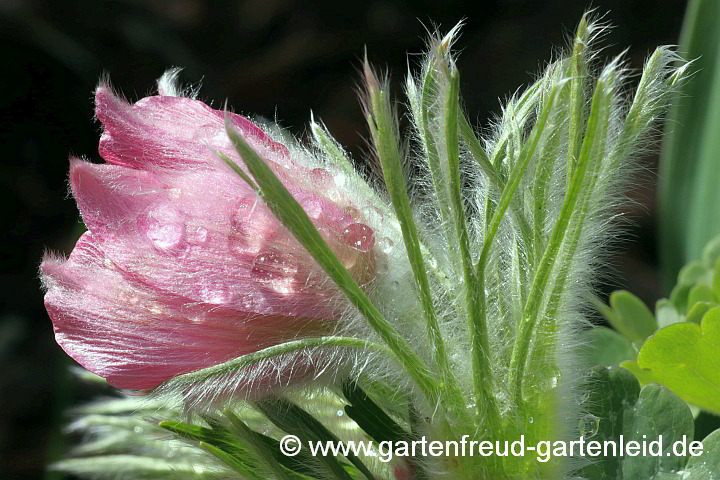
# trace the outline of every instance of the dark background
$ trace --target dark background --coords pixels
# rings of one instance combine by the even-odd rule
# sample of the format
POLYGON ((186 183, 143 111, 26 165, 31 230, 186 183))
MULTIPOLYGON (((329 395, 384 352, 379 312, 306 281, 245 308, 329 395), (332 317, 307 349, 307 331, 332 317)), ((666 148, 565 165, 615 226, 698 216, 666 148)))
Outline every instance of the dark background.
MULTIPOLYGON (((461 88, 470 115, 484 126, 493 112, 499 112, 499 101, 530 81, 557 47, 562 47, 588 4, 578 0, 404 1, 389 0, 293 2, 289 0, 85 0, 85 1, 0 0, 0 479, 34 479, 43 477, 43 465, 65 448, 58 431, 63 421, 62 407, 87 395, 67 380, 67 366, 72 363, 54 343, 36 271, 44 250, 69 252, 82 227, 73 201, 67 197, 67 160, 70 153, 96 159, 100 126, 93 118, 92 92, 99 78, 106 71, 117 89, 132 101, 152 93, 155 80, 168 66, 182 66, 184 82, 203 82, 200 98, 222 105, 226 98, 236 111, 277 119, 296 134, 305 134, 310 109, 362 163, 366 130, 356 96, 358 69, 365 45, 372 63, 390 68, 398 96, 407 70, 422 52, 426 29, 437 23, 445 31, 465 17, 460 49, 461 88)), ((597 11, 616 26, 607 38, 602 55, 607 58, 629 47, 627 57, 632 68, 641 68, 643 59, 657 44, 676 44, 686 1, 593 0, 597 11)), ((611 268, 616 268, 617 285, 604 285, 606 291, 623 285, 650 302, 667 293, 660 290, 655 268, 654 174, 657 158, 650 156, 639 160, 650 168, 630 194, 637 202, 627 210, 634 223, 611 268)))

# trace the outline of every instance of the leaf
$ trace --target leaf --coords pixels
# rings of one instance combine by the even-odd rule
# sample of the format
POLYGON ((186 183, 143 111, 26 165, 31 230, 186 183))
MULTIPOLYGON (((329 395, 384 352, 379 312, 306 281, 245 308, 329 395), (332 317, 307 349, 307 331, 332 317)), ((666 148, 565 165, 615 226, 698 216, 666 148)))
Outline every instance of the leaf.
POLYGON ((694 305, 699 302, 706 302, 717 303, 718 299, 713 291, 710 286, 702 283, 698 283, 691 288, 689 292, 688 299, 688 306, 691 312, 694 305))
POLYGON ((685 321, 688 322, 699 324, 704 316, 709 310, 717 305, 715 302, 699 301, 694 303, 692 307, 686 316, 685 321))
POLYGON ((672 324, 681 322, 683 321, 683 317, 677 310, 674 304, 669 299, 661 299, 656 302, 655 311, 655 316, 658 324, 658 328, 662 328, 672 324))
MULTIPOLYGON (((339 438, 305 410, 286 400, 278 397, 270 397, 255 403, 257 408, 273 423, 279 428, 290 434, 298 436, 305 446, 312 442, 324 442, 340 443, 339 438)), ((340 479, 352 480, 351 476, 347 473, 343 464, 339 459, 333 456, 318 456, 318 460, 324 463, 330 472, 340 479)), ((373 480, 373 475, 357 456, 349 452, 346 458, 369 480, 373 480)))
POLYGON ((715 413, 720 413, 720 307, 715 307, 707 312, 699 325, 685 322, 671 325, 660 330, 647 340, 639 352, 637 359, 638 368, 648 370, 654 381, 670 389, 677 395, 688 402, 715 413))
POLYGON ((179 421, 162 421, 159 426, 195 443, 201 448, 211 454, 237 472, 252 478, 260 478, 256 473, 258 464, 244 445, 239 442, 239 438, 235 437, 226 430, 195 425, 179 421))
POLYGON ((689 5, 682 30, 678 50, 686 59, 695 61, 693 78, 681 87, 679 99, 670 111, 659 169, 660 244, 663 270, 668 281, 672 280, 679 268, 688 261, 700 257, 704 245, 720 231, 720 223, 717 216, 712 214, 720 209, 720 191, 717 187, 717 180, 720 176, 720 136, 716 134, 720 129, 720 4, 715 0, 692 0, 689 5))
POLYGON ((88 478, 114 480, 122 478, 164 479, 174 476, 202 479, 227 479, 231 473, 228 469, 205 464, 198 464, 179 461, 172 461, 151 457, 146 457, 134 455, 104 455, 85 458, 74 458, 64 459, 49 466, 51 470, 67 472, 88 478), (128 477, 120 477, 118 472, 121 472, 128 477))
POLYGON ((647 442, 657 441, 662 434, 662 444, 656 444, 662 456, 626 456, 604 455, 588 459, 594 462, 581 469, 580 476, 595 480, 647 480, 660 478, 664 475, 679 471, 685 466, 686 457, 672 455, 672 444, 684 436, 693 439, 694 426, 692 414, 686 404, 668 390, 656 385, 648 385, 641 389, 637 381, 631 373, 620 367, 594 369, 588 381, 589 395, 586 403, 589 412, 581 421, 581 427, 590 425, 590 435, 586 437, 588 441, 598 441, 602 446, 606 440, 620 443, 621 434, 625 445, 632 441, 642 442, 644 435, 647 442))
POLYGON ((690 458, 684 470, 678 473, 682 475, 682 480, 720 480, 720 430, 716 430, 702 440, 703 450, 703 454, 699 456, 690 458))
MULTIPOLYGON (((224 379, 245 369, 271 359, 276 359, 284 355, 293 354, 303 351, 311 351, 315 349, 329 347, 356 348, 378 353, 388 356, 394 355, 386 346, 366 340, 349 337, 328 336, 326 337, 313 337, 290 341, 280 344, 271 346, 201 370, 177 376, 161 385, 154 393, 156 401, 161 403, 166 397, 171 400, 177 400, 176 396, 178 392, 187 398, 193 396, 192 390, 193 386, 218 379, 224 379)), ((216 385, 211 389, 201 389, 200 396, 205 395, 212 397, 222 393, 216 385)))
POLYGON ((315 478, 318 473, 316 466, 317 462, 307 453, 302 451, 293 456, 285 455, 281 449, 279 441, 273 438, 253 430, 231 410, 225 408, 224 415, 230 422, 230 427, 235 433, 246 441, 248 447, 260 458, 262 462, 282 480, 294 480, 298 478, 315 478))
POLYGON ((607 317, 612 326, 630 340, 633 341, 643 340, 653 333, 657 328, 657 323, 650 309, 638 298, 628 291, 620 290, 612 293, 610 297, 610 304, 613 310, 614 315, 607 317))
MULTIPOLYGON (((376 153, 381 165, 384 180, 396 215, 401 227, 403 240, 424 313, 428 335, 435 349, 435 360, 453 390, 457 390, 455 378, 450 368, 446 349, 435 311, 426 267, 416 226, 414 221, 403 167, 404 159, 399 143, 396 118, 388 97, 388 87, 382 86, 369 65, 366 57, 364 66, 369 99, 367 120, 372 135, 376 153)), ((459 392, 452 391, 455 396, 462 396, 459 392)))
POLYGON ((597 327, 584 332, 583 337, 584 342, 587 346, 587 361, 589 366, 608 366, 620 365, 623 361, 635 359, 636 352, 632 345, 625 337, 611 329, 603 327, 597 327))
POLYGON ((378 405, 353 381, 348 381, 344 383, 342 388, 343 394, 350 404, 345 407, 345 411, 349 417, 355 421, 361 429, 377 442, 390 441, 394 442, 411 440, 410 433, 398 424, 378 405))

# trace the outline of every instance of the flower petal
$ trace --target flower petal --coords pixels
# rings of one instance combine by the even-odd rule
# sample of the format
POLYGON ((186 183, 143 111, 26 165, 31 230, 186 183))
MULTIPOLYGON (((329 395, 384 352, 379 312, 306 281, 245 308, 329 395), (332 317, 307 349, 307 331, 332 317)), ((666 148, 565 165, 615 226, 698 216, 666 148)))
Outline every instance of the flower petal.
POLYGON ((206 309, 196 304, 188 304, 184 299, 161 294, 122 272, 104 255, 92 233, 86 231, 66 261, 47 256, 40 267, 46 289, 45 306, 53 322, 56 340, 67 353, 89 370, 108 379, 112 385, 122 388, 140 389, 151 388, 174 376, 214 365, 295 337, 315 334, 328 328, 313 320, 280 316, 254 315, 238 316, 236 312, 223 308, 206 309))
MULTIPOLYGON (((224 118, 225 112, 213 109, 201 101, 183 97, 159 96, 146 97, 131 105, 114 95, 108 86, 100 85, 96 91, 96 117, 103 123, 104 131, 100 140, 99 153, 108 163, 149 170, 160 168, 175 169, 217 168, 221 164, 212 151, 221 151, 229 155, 236 155, 225 133, 224 118)), ((249 140, 257 148, 265 152, 269 160, 283 164, 289 162, 289 152, 285 146, 275 142, 260 128, 244 117, 228 112, 233 123, 249 140)))
MULTIPOLYGON (((184 298, 188 301, 227 308, 238 312, 295 317, 332 318, 347 307, 344 301, 338 301, 338 292, 309 255, 274 217, 258 196, 237 176, 221 171, 200 171, 164 176, 114 165, 99 165, 74 159, 71 166, 71 187, 86 224, 107 257, 129 275, 159 291, 184 298)), ((353 224, 353 218, 325 200, 310 193, 295 188, 295 196, 303 203, 317 210, 317 222, 348 267, 364 280, 372 265, 367 259, 371 254, 351 247, 342 235, 345 229, 353 224)))

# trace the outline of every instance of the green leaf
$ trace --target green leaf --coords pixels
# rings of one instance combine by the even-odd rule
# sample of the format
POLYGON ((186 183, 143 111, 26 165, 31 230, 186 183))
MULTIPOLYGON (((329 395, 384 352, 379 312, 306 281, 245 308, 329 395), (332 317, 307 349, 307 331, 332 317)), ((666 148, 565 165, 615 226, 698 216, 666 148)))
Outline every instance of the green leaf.
POLYGON ((436 315, 424 260, 409 198, 403 167, 404 163, 397 132, 397 125, 388 94, 388 88, 383 88, 365 59, 365 73, 370 101, 370 109, 367 119, 390 198, 400 225, 405 247, 423 308, 428 334, 435 348, 435 360, 452 391, 451 396, 462 397, 457 388, 457 383, 451 370, 444 343, 436 315))
POLYGON ((306 249, 346 296, 350 302, 367 320, 369 324, 379 335, 396 356, 400 363, 433 403, 437 397, 437 382, 426 364, 413 350, 408 343, 373 304, 327 244, 304 210, 265 162, 232 126, 228 117, 226 121, 226 130, 233 145, 260 189, 261 195, 272 212, 306 249))
POLYGON ((645 342, 637 357, 638 367, 649 371, 655 381, 670 389, 681 398, 688 402, 715 413, 720 413, 720 306, 707 311, 699 325, 685 322, 668 326, 658 331, 645 342))
POLYGON ((717 262, 720 257, 720 235, 714 238, 705 245, 702 256, 703 262, 707 268, 714 268, 717 262))
POLYGON ((610 299, 610 304, 615 315, 608 319, 613 327, 625 336, 632 341, 643 340, 653 333, 657 328, 657 323, 650 309, 638 298, 629 292, 624 290, 612 292, 610 299))
POLYGON ((630 342, 623 336, 613 330, 603 327, 595 327, 583 333, 583 342, 586 346, 587 352, 586 356, 589 366, 608 366, 620 365, 621 362, 634 359, 636 354, 635 350, 630 342))
POLYGON ((410 433, 401 426, 394 420, 378 405, 353 381, 346 381, 342 388, 343 394, 349 403, 345 408, 347 415, 357 423, 359 427, 378 443, 385 441, 390 441, 394 442, 411 440, 410 433))
POLYGON ((720 3, 715 0, 691 0, 689 4, 682 30, 678 51, 688 60, 694 60, 693 78, 681 86, 679 99, 671 110, 668 118, 659 172, 659 214, 662 264, 666 278, 669 282, 682 265, 690 260, 699 258, 706 243, 720 232, 720 222, 717 216, 711 213, 720 210, 720 191, 717 187, 717 180, 720 176, 720 135, 716 135, 720 128, 720 3))
POLYGON ((257 472, 257 462, 246 448, 240 443, 240 439, 230 434, 227 430, 190 424, 179 421, 162 421, 159 426, 197 444, 201 448, 214 456, 237 472, 252 478, 261 478, 253 472, 257 472))
POLYGON ((661 299, 656 302, 655 311, 655 316, 658 324, 658 328, 662 328, 675 323, 683 322, 683 317, 677 310, 674 304, 669 299, 661 299))
POLYGON ((706 302, 717 303, 718 299, 710 286, 700 283, 695 285, 690 289, 688 297, 688 306, 691 310, 694 305, 699 302, 706 302))
MULTIPOLYGON (((298 436, 305 446, 309 446, 309 442, 327 442, 340 443, 339 438, 311 415, 296 405, 284 399, 277 397, 271 397, 256 402, 256 406, 266 417, 278 427, 288 433, 298 436)), ((339 479, 353 480, 339 459, 333 456, 321 456, 317 458, 339 479)), ((357 456, 349 452, 346 458, 369 480, 373 480, 373 475, 357 456)))
POLYGON ((366 340, 349 337, 330 336, 326 337, 313 337, 286 342, 244 355, 220 364, 193 372, 177 376, 161 385, 156 392, 160 396, 167 392, 172 396, 177 392, 186 392, 188 387, 213 380, 225 378, 229 375, 238 373, 249 367, 269 359, 284 355, 296 353, 300 351, 319 348, 332 347, 354 348, 367 350, 386 355, 393 356, 392 352, 386 347, 366 340))
POLYGON ((678 473, 682 475, 682 480, 720 480, 720 430, 716 430, 702 440, 703 450, 703 454, 696 457, 691 457, 683 471, 678 473))
POLYGON ((688 298, 691 287, 690 285, 678 283, 672 290, 670 296, 670 300, 676 307, 679 313, 684 314, 686 313, 688 305, 688 298))
POLYGON ((712 290, 719 299, 720 297, 720 258, 718 258, 715 263, 713 274, 711 281, 712 290))
POLYGON ((641 389, 635 377, 625 369, 613 367, 594 370, 588 381, 589 396, 586 402, 588 413, 581 421, 579 428, 591 434, 585 438, 590 441, 599 441, 601 445, 606 441, 615 441, 619 446, 621 434, 626 445, 631 441, 657 441, 662 434, 662 444, 658 445, 661 456, 623 456, 604 455, 588 459, 594 462, 580 470, 580 476, 594 480, 614 480, 623 479, 642 480, 657 479, 680 470, 685 466, 686 457, 672 455, 672 444, 686 435, 689 440, 693 438, 694 426, 692 414, 686 404, 668 390, 656 385, 648 385, 641 389))
POLYGON ((253 430, 231 410, 227 409, 224 412, 226 418, 230 421, 230 427, 235 433, 246 441, 247 447, 253 451, 270 470, 283 480, 295 480, 305 478, 316 478, 318 474, 317 461, 306 452, 300 452, 293 456, 285 455, 282 451, 278 440, 253 430))
POLYGON ((698 301, 695 302, 685 318, 685 321, 694 323, 699 324, 704 316, 709 310, 718 305, 714 302, 698 301))
POLYGON ((202 479, 226 479, 233 473, 225 468, 212 465, 173 461, 158 458, 133 455, 103 455, 84 458, 69 458, 52 464, 49 468, 53 470, 66 472, 89 478, 115 480, 119 478, 119 472, 127 476, 122 478, 165 479, 175 476, 202 479))

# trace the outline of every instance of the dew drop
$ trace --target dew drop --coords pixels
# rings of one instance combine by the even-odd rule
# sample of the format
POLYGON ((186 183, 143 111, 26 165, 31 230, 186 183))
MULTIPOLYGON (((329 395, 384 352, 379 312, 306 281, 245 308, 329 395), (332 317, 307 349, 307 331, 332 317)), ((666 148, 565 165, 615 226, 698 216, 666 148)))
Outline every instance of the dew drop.
POLYGON ((534 417, 530 416, 528 419, 528 423, 530 423, 530 424, 534 423, 534 417))
POLYGON ((375 244, 374 233, 371 228, 363 224, 358 223, 354 223, 346 227, 343 233, 343 240, 354 249, 364 252, 371 251, 375 244))
POLYGON ((391 286, 392 290, 397 290, 399 287, 399 282, 396 280, 391 282, 391 286))
POLYGON ((139 426, 135 426, 133 429, 134 433, 139 434, 143 432, 143 428, 139 426))
POLYGON ((182 241, 183 232, 182 231, 182 226, 175 224, 168 224, 154 223, 148 230, 147 235, 157 250, 164 252, 169 252, 179 246, 182 241))
POLYGON ((288 278, 297 273, 297 266, 284 255, 275 249, 271 249, 260 253, 256 256, 252 264, 251 273, 254 278, 261 282, 271 282, 288 278))
POLYGON ((210 304, 216 305, 228 303, 231 299, 231 295, 228 287, 221 285, 214 285, 207 283, 200 286, 198 293, 203 302, 210 304))
POLYGON ((579 424, 579 429, 580 435, 587 439, 592 437, 597 434, 599 427, 600 419, 594 415, 590 414, 587 414, 580 419, 579 424))
POLYGON ((338 174, 334 176, 334 181, 335 185, 339 187, 343 187, 345 185, 347 178, 344 173, 338 173, 338 174))
POLYGON ((183 252, 184 240, 183 241, 185 227, 182 221, 182 214, 178 211, 168 205, 160 205, 154 210, 138 219, 138 227, 143 230, 155 249, 162 253, 177 254, 183 252))
POLYGON ((344 415, 344 411, 342 410, 337 410, 336 412, 336 416, 339 417, 345 416, 344 415))
POLYGON ((382 252, 386 254, 390 254, 395 246, 395 242, 391 239, 388 237, 381 237, 378 242, 378 246, 382 252))

